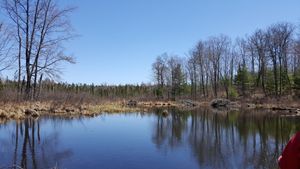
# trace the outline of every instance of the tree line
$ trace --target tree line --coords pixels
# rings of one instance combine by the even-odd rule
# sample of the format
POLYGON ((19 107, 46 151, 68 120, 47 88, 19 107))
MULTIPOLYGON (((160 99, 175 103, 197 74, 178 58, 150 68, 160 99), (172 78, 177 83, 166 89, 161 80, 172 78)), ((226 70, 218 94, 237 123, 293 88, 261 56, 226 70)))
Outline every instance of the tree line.
MULTIPOLYGON (((57 82, 46 77, 38 86, 35 100, 44 101, 66 101, 72 103, 93 102, 97 103, 103 101, 123 100, 124 99, 131 100, 129 99, 148 100, 155 100, 156 96, 155 91, 156 91, 156 87, 150 84, 138 84, 116 85, 111 85, 103 84, 99 85, 91 84, 81 84, 57 82)), ((17 81, 13 80, 5 79, 0 79, 0 100, 6 102, 10 102, 19 101, 17 89, 18 85, 17 81)), ((25 81, 22 82, 24 85, 25 81)))
POLYGON ((278 97, 289 95, 300 96, 300 39, 295 25, 290 23, 282 22, 270 26, 264 29, 258 29, 249 36, 233 40, 226 35, 222 35, 210 37, 206 40, 201 40, 192 48, 187 57, 179 57, 175 55, 170 55, 165 53, 157 57, 155 61, 152 65, 153 78, 156 86, 156 94, 157 98, 164 98, 173 99, 188 95, 194 99, 218 97, 234 98, 239 97, 247 97, 255 94, 259 94, 265 96, 278 97))

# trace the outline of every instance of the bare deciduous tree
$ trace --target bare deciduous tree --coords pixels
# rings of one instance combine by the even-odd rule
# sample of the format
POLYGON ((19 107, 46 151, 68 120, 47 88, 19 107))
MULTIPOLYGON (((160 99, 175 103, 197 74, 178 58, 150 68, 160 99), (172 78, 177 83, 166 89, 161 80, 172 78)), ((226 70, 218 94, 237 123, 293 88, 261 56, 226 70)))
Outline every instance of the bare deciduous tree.
POLYGON ((11 23, 16 31, 15 37, 19 45, 17 59, 18 57, 18 81, 20 86, 20 81, 23 65, 25 66, 26 88, 26 94, 27 98, 33 98, 35 94, 38 76, 41 75, 42 71, 47 71, 50 76, 51 67, 47 67, 53 65, 52 61, 57 64, 63 61, 72 61, 71 57, 66 57, 64 53, 60 51, 53 51, 53 49, 60 49, 63 42, 68 40, 73 37, 68 16, 73 10, 75 8, 67 8, 61 9, 57 4, 55 0, 4 0, 4 7, 11 21, 11 23))
POLYGON ((251 51, 251 54, 253 58, 257 58, 258 64, 257 62, 258 69, 258 73, 256 81, 256 87, 261 86, 264 93, 266 96, 266 82, 267 56, 267 51, 266 36, 264 31, 262 30, 257 30, 249 39, 249 43, 251 51))
POLYGON ((222 57, 227 54, 226 51, 230 42, 229 38, 227 36, 221 35, 222 36, 215 37, 211 37, 207 42, 207 57, 208 57, 210 61, 212 66, 212 71, 211 69, 212 74, 211 81, 212 81, 213 91, 215 97, 218 97, 219 83, 220 83, 221 75, 221 69, 222 69, 221 65, 222 57))
POLYGON ((11 65, 13 60, 12 59, 10 56, 10 55, 12 51, 12 38, 11 33, 6 26, 2 23, 0 23, 0 72, 1 72, 8 69, 11 65))
POLYGON ((157 57, 155 62, 152 65, 152 70, 154 73, 154 77, 156 81, 157 86, 158 88, 156 92, 157 97, 159 97, 163 98, 164 89, 166 81, 167 65, 166 60, 168 56, 166 55, 168 54, 164 54, 162 55, 157 57))
POLYGON ((294 29, 293 25, 286 23, 281 23, 273 25, 272 26, 268 28, 266 36, 267 38, 267 42, 268 56, 270 57, 273 67, 274 83, 275 91, 274 91, 276 96, 281 95, 283 90, 284 85, 282 84, 286 84, 290 86, 290 81, 288 75, 288 58, 289 52, 288 54, 289 49, 291 46, 294 29))

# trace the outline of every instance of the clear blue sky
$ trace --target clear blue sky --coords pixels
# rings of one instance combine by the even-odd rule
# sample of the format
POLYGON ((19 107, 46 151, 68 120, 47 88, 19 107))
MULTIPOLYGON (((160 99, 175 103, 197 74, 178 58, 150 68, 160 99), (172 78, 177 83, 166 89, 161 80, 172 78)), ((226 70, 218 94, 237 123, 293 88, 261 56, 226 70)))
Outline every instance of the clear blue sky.
POLYGON ((213 35, 225 34, 233 38, 250 34, 258 28, 264 28, 269 25, 277 22, 284 21, 292 22, 298 24, 300 20, 300 0, 61 0, 62 5, 68 5, 77 6, 78 8, 73 14, 71 19, 74 28, 80 37, 66 44, 67 53, 72 53, 77 59, 77 64, 66 66, 62 78, 63 81, 79 83, 91 83, 100 84, 104 83, 115 84, 150 82, 151 78, 151 64, 155 60, 156 56, 166 52, 183 56, 193 47, 198 40, 206 38, 213 35))

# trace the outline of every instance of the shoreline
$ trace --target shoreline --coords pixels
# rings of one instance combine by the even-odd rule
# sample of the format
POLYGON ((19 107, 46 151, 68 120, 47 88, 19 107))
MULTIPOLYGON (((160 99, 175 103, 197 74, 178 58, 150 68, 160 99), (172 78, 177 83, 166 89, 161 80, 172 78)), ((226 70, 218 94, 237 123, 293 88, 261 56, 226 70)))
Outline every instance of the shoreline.
POLYGON ((150 101, 138 102, 134 105, 130 105, 122 101, 118 101, 106 102, 99 104, 88 104, 84 103, 79 105, 73 104, 60 104, 53 102, 43 102, 35 101, 15 103, 0 103, 1 106, 0 111, 0 121, 18 120, 22 120, 29 117, 37 118, 41 116, 67 116, 71 117, 76 116, 86 116, 93 117, 105 113, 135 112, 148 112, 152 109, 158 108, 165 109, 172 108, 176 108, 184 110, 191 110, 199 108, 205 108, 218 109, 227 111, 233 109, 237 110, 242 109, 251 109, 270 110, 280 115, 285 116, 300 116, 300 106, 291 105, 271 104, 265 104, 243 103, 239 101, 235 102, 231 102, 230 101, 231 105, 223 107, 215 108, 211 107, 210 102, 196 102, 188 100, 186 101, 150 101))

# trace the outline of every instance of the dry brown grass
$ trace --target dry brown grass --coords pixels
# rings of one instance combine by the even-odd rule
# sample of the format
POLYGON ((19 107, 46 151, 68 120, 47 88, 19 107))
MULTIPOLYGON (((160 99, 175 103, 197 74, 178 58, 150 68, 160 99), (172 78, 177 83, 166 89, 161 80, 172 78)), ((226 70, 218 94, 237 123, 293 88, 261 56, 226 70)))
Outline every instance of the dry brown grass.
MULTIPOLYGON (((138 102, 137 106, 127 106, 128 100, 102 100, 92 101, 89 99, 86 101, 81 95, 79 98, 78 94, 76 97, 70 96, 58 97, 53 101, 48 100, 36 101, 4 101, 0 102, 0 123, 13 119, 16 120, 23 119, 29 116, 25 114, 25 110, 32 110, 37 112, 39 116, 47 115, 56 116, 67 116, 71 117, 76 116, 94 116, 103 113, 135 112, 147 112, 153 108, 175 107, 180 108, 186 108, 184 104, 180 101, 176 102, 168 101, 144 101, 138 102)), ((239 104, 244 104, 253 103, 255 108, 259 108, 272 109, 275 107, 300 108, 300 101, 291 97, 285 97, 278 99, 270 97, 268 98, 263 98, 257 97, 257 99, 253 99, 238 100, 239 104)), ((210 102, 206 101, 193 102, 199 107, 206 107, 210 105, 210 102)))

